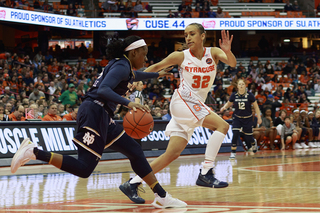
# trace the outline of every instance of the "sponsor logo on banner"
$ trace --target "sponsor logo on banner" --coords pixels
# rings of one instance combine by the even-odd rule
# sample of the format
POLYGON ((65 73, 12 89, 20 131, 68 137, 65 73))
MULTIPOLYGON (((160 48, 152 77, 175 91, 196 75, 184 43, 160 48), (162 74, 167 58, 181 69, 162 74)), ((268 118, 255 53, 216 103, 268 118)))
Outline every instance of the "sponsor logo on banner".
POLYGON ((6 15, 6 11, 4 10, 0 10, 0 17, 1 19, 5 19, 6 15))
POLYGON ((216 22, 213 20, 203 20, 202 24, 204 28, 208 29, 206 28, 213 28, 211 29, 215 28, 216 22))
POLYGON ((0 157, 8 157, 12 156, 17 151, 20 146, 21 142, 26 138, 30 138, 30 140, 38 146, 38 148, 46 151, 63 152, 68 151, 72 151, 76 150, 76 146, 73 144, 72 140, 74 136, 75 131, 75 127, 41 127, 39 124, 39 127, 7 127, 9 128, 0 127, 0 157))

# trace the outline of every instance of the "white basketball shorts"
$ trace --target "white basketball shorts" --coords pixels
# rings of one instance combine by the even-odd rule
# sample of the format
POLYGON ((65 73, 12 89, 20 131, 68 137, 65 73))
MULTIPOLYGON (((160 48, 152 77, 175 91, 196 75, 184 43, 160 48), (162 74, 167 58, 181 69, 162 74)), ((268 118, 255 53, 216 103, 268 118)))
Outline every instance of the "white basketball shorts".
POLYGON ((201 126, 206 116, 210 114, 211 109, 207 106, 201 101, 195 97, 191 96, 190 93, 184 93, 179 90, 175 90, 170 105, 170 109, 172 118, 166 128, 165 132, 166 136, 179 136, 189 141, 193 133, 195 127, 201 126))

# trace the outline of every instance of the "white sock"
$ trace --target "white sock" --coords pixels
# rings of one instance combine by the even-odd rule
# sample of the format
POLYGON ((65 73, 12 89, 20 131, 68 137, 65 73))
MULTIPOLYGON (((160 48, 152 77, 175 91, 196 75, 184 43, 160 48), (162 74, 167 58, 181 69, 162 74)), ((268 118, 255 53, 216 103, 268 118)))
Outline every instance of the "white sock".
POLYGON ((205 153, 205 160, 202 164, 202 168, 201 173, 203 175, 207 174, 208 171, 212 168, 213 168, 213 162, 214 162, 222 143, 226 135, 218 131, 214 131, 214 132, 210 137, 207 143, 207 145, 205 153))
POLYGON ((136 175, 135 177, 131 179, 129 183, 132 184, 137 183, 141 183, 143 181, 140 177, 136 175))

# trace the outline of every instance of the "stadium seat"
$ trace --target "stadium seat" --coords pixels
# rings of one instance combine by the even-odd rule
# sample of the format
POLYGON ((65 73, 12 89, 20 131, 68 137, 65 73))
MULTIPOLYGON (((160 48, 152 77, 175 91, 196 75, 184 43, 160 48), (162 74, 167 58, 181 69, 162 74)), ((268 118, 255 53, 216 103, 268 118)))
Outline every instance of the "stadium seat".
POLYGON ((192 19, 193 18, 199 18, 199 12, 191 12, 192 19))

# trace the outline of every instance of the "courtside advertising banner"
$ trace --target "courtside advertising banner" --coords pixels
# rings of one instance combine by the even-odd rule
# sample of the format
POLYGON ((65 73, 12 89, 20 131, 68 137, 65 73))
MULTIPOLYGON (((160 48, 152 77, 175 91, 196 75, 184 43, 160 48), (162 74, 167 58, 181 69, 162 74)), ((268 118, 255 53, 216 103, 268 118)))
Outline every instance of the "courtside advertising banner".
POLYGON ((77 17, 48 13, 1 7, 0 8, 0 21, 4 21, 28 24, 65 28, 79 30, 101 31, 126 30, 184 30, 187 25, 194 22, 202 24, 206 30, 287 30, 320 30, 320 20, 317 18, 220 18, 141 18, 133 18, 128 19, 124 18, 93 18, 77 17))
MULTIPOLYGON (((77 148, 72 141, 76 133, 76 123, 71 121, 69 122, 55 122, 33 121, 25 121, 23 122, 0 122, 0 158, 11 158, 18 149, 24 138, 30 138, 40 149, 52 152, 55 152, 63 154, 77 154, 77 148)), ((168 122, 166 121, 155 121, 155 125, 153 131, 146 137, 142 139, 142 148, 145 150, 162 150, 166 149, 169 139, 164 133, 165 128, 168 122)), ((202 127, 195 128, 195 130, 188 144, 187 148, 194 148, 205 147, 208 139, 211 135, 212 131, 202 127)), ((232 133, 231 126, 228 133, 223 143, 223 146, 231 146, 232 133)), ((104 152, 111 152, 113 151, 107 148, 104 152)), ((123 121, 119 121, 120 126, 123 121)))

